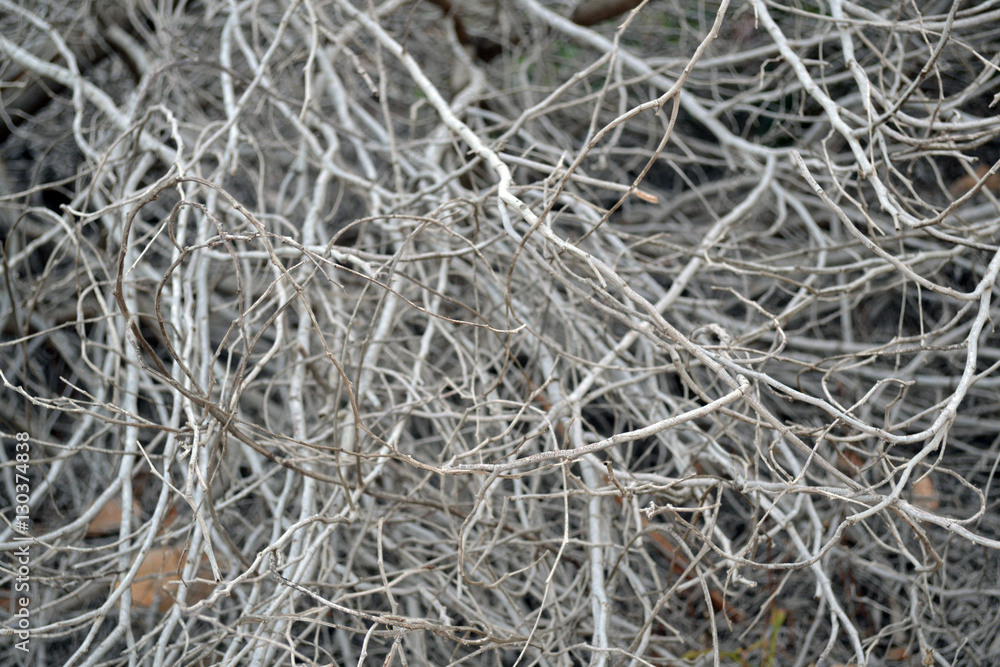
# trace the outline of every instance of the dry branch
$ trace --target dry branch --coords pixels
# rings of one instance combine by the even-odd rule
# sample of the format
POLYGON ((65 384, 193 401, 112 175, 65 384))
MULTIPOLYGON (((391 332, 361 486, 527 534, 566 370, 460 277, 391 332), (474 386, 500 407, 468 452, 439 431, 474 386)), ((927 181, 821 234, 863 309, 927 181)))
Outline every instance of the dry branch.
MULTIPOLYGON (((606 3, 310 0, 167 3, 127 0, 101 8, 0 0, 2 318, 4 452, 0 472, 5 517, 28 507, 32 525, 5 524, 0 549, 11 557, 30 544, 30 664, 631 665, 990 663, 998 630, 997 428, 1000 348, 995 342, 1000 124, 991 109, 999 79, 991 3, 606 3)), ((4 605, 2 663, 21 660, 14 610, 4 605)), ((17 564, 0 569, 0 598, 16 606, 17 564)))

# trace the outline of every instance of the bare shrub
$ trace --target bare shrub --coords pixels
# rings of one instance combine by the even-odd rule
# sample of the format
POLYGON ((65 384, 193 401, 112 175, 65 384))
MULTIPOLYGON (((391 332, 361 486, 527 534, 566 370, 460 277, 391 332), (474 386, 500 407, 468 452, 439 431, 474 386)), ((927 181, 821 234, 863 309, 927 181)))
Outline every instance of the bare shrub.
POLYGON ((996 27, 995 3, 739 3, 655 1, 588 28, 569 20, 586 13, 567 2, 288 1, 61 3, 0 1, 3 114, 2 233, 4 516, 14 517, 18 484, 30 478, 30 542, 9 518, 0 545, 7 552, 0 593, 9 598, 19 577, 17 551, 30 545, 30 651, 20 651, 16 595, 4 620, 3 663, 84 665, 427 665, 990 664, 997 656, 1000 533, 993 476, 1000 447, 994 289, 1000 269, 996 27), (27 433, 31 461, 17 458, 15 433, 27 433))

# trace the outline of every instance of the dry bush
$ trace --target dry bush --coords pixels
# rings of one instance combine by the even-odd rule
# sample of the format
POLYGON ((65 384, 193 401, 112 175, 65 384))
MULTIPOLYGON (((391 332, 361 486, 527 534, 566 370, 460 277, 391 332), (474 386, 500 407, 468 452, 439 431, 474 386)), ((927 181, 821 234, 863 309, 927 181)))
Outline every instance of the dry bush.
POLYGON ((727 3, 654 0, 603 24, 575 25, 572 3, 386 0, 64 3, 0 1, 3 102, 2 242, 3 526, 1 595, 8 597, 18 577, 14 517, 18 469, 14 433, 28 433, 30 448, 30 651, 17 649, 15 603, 4 613, 2 662, 44 665, 630 665, 991 664, 999 653, 1000 531, 995 510, 1000 348, 993 333, 998 228, 997 3, 727 3))

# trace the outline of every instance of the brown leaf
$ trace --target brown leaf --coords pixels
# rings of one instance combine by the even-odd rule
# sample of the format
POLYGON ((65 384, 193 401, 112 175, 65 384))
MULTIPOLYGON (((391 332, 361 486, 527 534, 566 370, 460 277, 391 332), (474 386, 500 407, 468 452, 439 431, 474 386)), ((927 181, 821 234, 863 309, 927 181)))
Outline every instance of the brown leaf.
MULTIPOLYGON (((86 531, 86 537, 98 537, 118 533, 120 529, 123 514, 120 500, 116 498, 109 501, 99 512, 89 524, 86 531)), ((138 501, 133 500, 133 517, 141 513, 141 508, 138 501)))
POLYGON ((866 460, 857 451, 849 449, 844 449, 837 452, 836 466, 840 471, 853 477, 859 474, 866 464, 866 460))
MULTIPOLYGON (((151 607, 156 605, 160 612, 166 612, 174 604, 174 600, 186 560, 186 550, 181 547, 163 547, 150 550, 140 567, 131 586, 133 605, 137 607, 151 607)), ((210 594, 213 586, 205 582, 195 582, 189 589, 186 599, 188 605, 201 600, 210 594)), ((210 575, 206 567, 198 575, 210 575)))
POLYGON ((933 481, 930 476, 926 476, 914 483, 912 496, 914 505, 930 511, 937 510, 940 506, 940 498, 933 481))
POLYGON ((590 26, 621 15, 635 8, 640 4, 640 0, 585 0, 578 4, 571 16, 571 20, 581 26, 590 26))
POLYGON ((892 647, 885 655, 886 660, 897 661, 902 661, 909 660, 911 654, 904 647, 892 647))
MULTIPOLYGON (((949 189, 952 196, 957 197, 963 195, 970 190, 988 173, 990 168, 986 165, 979 165, 975 170, 975 176, 967 174, 955 180, 949 189)), ((983 187, 993 192, 1000 192, 1000 174, 994 173, 989 176, 984 182, 983 187)))

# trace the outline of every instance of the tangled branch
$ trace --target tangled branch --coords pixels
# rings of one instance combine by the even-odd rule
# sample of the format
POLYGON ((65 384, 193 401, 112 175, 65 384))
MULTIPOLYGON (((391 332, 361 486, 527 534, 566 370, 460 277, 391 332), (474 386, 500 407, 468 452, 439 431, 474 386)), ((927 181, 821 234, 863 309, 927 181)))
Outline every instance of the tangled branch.
MULTIPOLYGON (((29 532, 7 520, 0 549, 11 554, 30 536, 32 664, 461 664, 616 665, 988 663, 997 633, 999 525, 994 515, 1000 349, 995 341, 1000 126, 992 109, 999 80, 991 3, 679 3, 457 2, 314 0, 159 4, 133 0, 97 7, 0 0, 4 170, 1 174, 4 433, 31 436, 29 532)), ((14 490, 20 462, 5 443, 0 479, 14 490)), ((3 564, 0 595, 10 597, 18 570, 3 564)), ((13 609, 0 635, 16 638, 13 609)), ((8 641, 4 661, 21 656, 8 641)))

